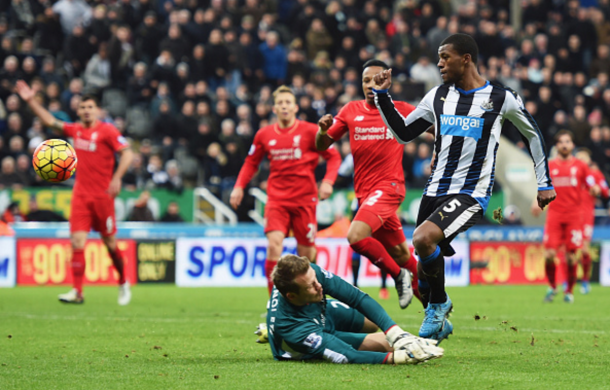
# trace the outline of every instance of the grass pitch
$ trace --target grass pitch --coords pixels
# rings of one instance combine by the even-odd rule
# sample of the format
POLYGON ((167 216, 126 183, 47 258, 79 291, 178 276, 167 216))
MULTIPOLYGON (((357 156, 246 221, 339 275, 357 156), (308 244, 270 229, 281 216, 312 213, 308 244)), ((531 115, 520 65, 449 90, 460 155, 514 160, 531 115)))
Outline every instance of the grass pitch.
MULTIPOLYGON (((117 289, 108 287, 86 287, 84 305, 66 305, 58 303, 55 296, 68 288, 30 288, 0 289, 0 389, 198 389, 207 388, 242 389, 371 389, 375 388, 506 389, 598 389, 610 387, 607 370, 610 365, 610 311, 610 290, 595 286, 589 296, 576 295, 575 305, 564 304, 560 298, 553 304, 542 304, 545 287, 474 286, 448 289, 455 306, 452 318, 456 333, 443 343, 445 358, 415 366, 334 365, 326 363, 273 362, 268 345, 256 345, 253 333, 263 314, 267 295, 265 288, 210 288, 188 289, 171 286, 135 286, 130 306, 120 308, 116 303, 117 289)), ((391 300, 381 302, 392 317, 406 330, 416 333, 424 316, 418 302, 404 311, 399 309, 393 290, 391 300)), ((373 297, 377 297, 377 289, 366 289, 373 297)))

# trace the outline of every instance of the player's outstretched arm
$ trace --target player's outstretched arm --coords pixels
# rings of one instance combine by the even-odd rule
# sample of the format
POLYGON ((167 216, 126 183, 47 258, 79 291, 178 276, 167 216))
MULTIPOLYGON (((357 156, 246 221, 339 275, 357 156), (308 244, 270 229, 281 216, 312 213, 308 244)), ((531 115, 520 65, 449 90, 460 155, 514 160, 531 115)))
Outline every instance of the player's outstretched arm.
POLYGON ((327 133, 329 129, 333 123, 333 118, 331 114, 326 114, 319 120, 318 124, 319 128, 316 134, 315 144, 318 151, 324 151, 328 149, 332 145, 334 141, 331 137, 329 137, 327 133))
POLYGON ((134 154, 130 147, 126 147, 118 152, 119 156, 119 164, 113 176, 109 186, 108 192, 112 197, 116 197, 119 193, 121 189, 122 178, 131 164, 134 156, 134 154))
POLYGON ((35 99, 35 93, 26 82, 22 80, 18 80, 16 83, 15 89, 17 93, 29 106, 36 116, 40 118, 44 126, 49 127, 57 131, 63 131, 64 122, 57 119, 35 99))
POLYGON ((392 133, 397 141, 404 144, 410 142, 429 129, 434 123, 434 114, 428 103, 429 92, 416 109, 405 118, 400 113, 395 107, 393 102, 388 92, 391 85, 391 69, 385 70, 374 76, 376 86, 373 90, 375 97, 375 104, 378 109, 385 124, 392 133))
POLYGON ((534 164, 535 173, 537 178, 538 189, 537 200, 538 206, 542 209, 555 199, 556 195, 549 172, 548 161, 545 144, 539 128, 531 114, 526 110, 520 97, 514 91, 507 91, 505 103, 505 118, 512 122, 521 134, 527 145, 534 164))

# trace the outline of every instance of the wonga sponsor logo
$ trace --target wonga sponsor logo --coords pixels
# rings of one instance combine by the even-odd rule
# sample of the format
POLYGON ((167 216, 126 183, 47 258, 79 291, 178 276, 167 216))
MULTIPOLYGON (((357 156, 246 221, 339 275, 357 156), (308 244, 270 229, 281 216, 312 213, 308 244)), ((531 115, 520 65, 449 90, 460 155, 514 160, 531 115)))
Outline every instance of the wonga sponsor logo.
POLYGON ((483 129, 484 119, 482 118, 454 115, 446 115, 442 114, 440 118, 441 124, 441 135, 448 135, 473 138, 478 141, 481 138, 483 129))

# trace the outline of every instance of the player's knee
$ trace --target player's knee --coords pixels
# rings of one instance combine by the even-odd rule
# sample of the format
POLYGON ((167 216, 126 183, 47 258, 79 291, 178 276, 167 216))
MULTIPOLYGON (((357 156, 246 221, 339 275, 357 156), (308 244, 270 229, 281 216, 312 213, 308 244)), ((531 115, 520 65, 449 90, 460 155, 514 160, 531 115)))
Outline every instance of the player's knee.
POLYGON ((415 248, 419 253, 427 253, 431 251, 435 248, 437 244, 435 241, 430 235, 424 232, 417 230, 414 233, 412 241, 415 248))
POLYGON ((347 238, 350 245, 356 244, 358 242, 367 237, 364 233, 358 230, 350 230, 348 233, 347 238))

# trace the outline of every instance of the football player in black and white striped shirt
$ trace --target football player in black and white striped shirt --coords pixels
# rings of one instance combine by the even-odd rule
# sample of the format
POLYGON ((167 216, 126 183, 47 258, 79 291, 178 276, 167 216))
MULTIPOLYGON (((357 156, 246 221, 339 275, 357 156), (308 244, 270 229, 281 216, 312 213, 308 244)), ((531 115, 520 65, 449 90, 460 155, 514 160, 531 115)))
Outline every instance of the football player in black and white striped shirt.
POLYGON ((430 90, 414 111, 405 118, 396 110, 388 92, 391 82, 391 69, 375 75, 375 102, 386 124, 399 142, 404 143, 412 141, 433 125, 435 126, 435 159, 431 175, 424 191, 413 239, 413 243, 420 259, 419 268, 420 291, 422 295, 429 294, 429 302, 419 333, 420 337, 433 338, 440 341, 452 333, 453 326, 447 319, 453 304, 444 290, 444 256, 450 256, 455 253, 449 244, 457 234, 474 225, 485 213, 493 187, 496 157, 502 127, 506 119, 516 126, 529 149, 534 162, 538 185, 538 203, 542 209, 553 200, 556 195, 551 182, 543 138, 537 125, 516 93, 500 85, 492 84, 479 74, 477 68, 478 48, 473 38, 465 34, 453 34, 440 44, 438 65, 444 84, 430 90))

